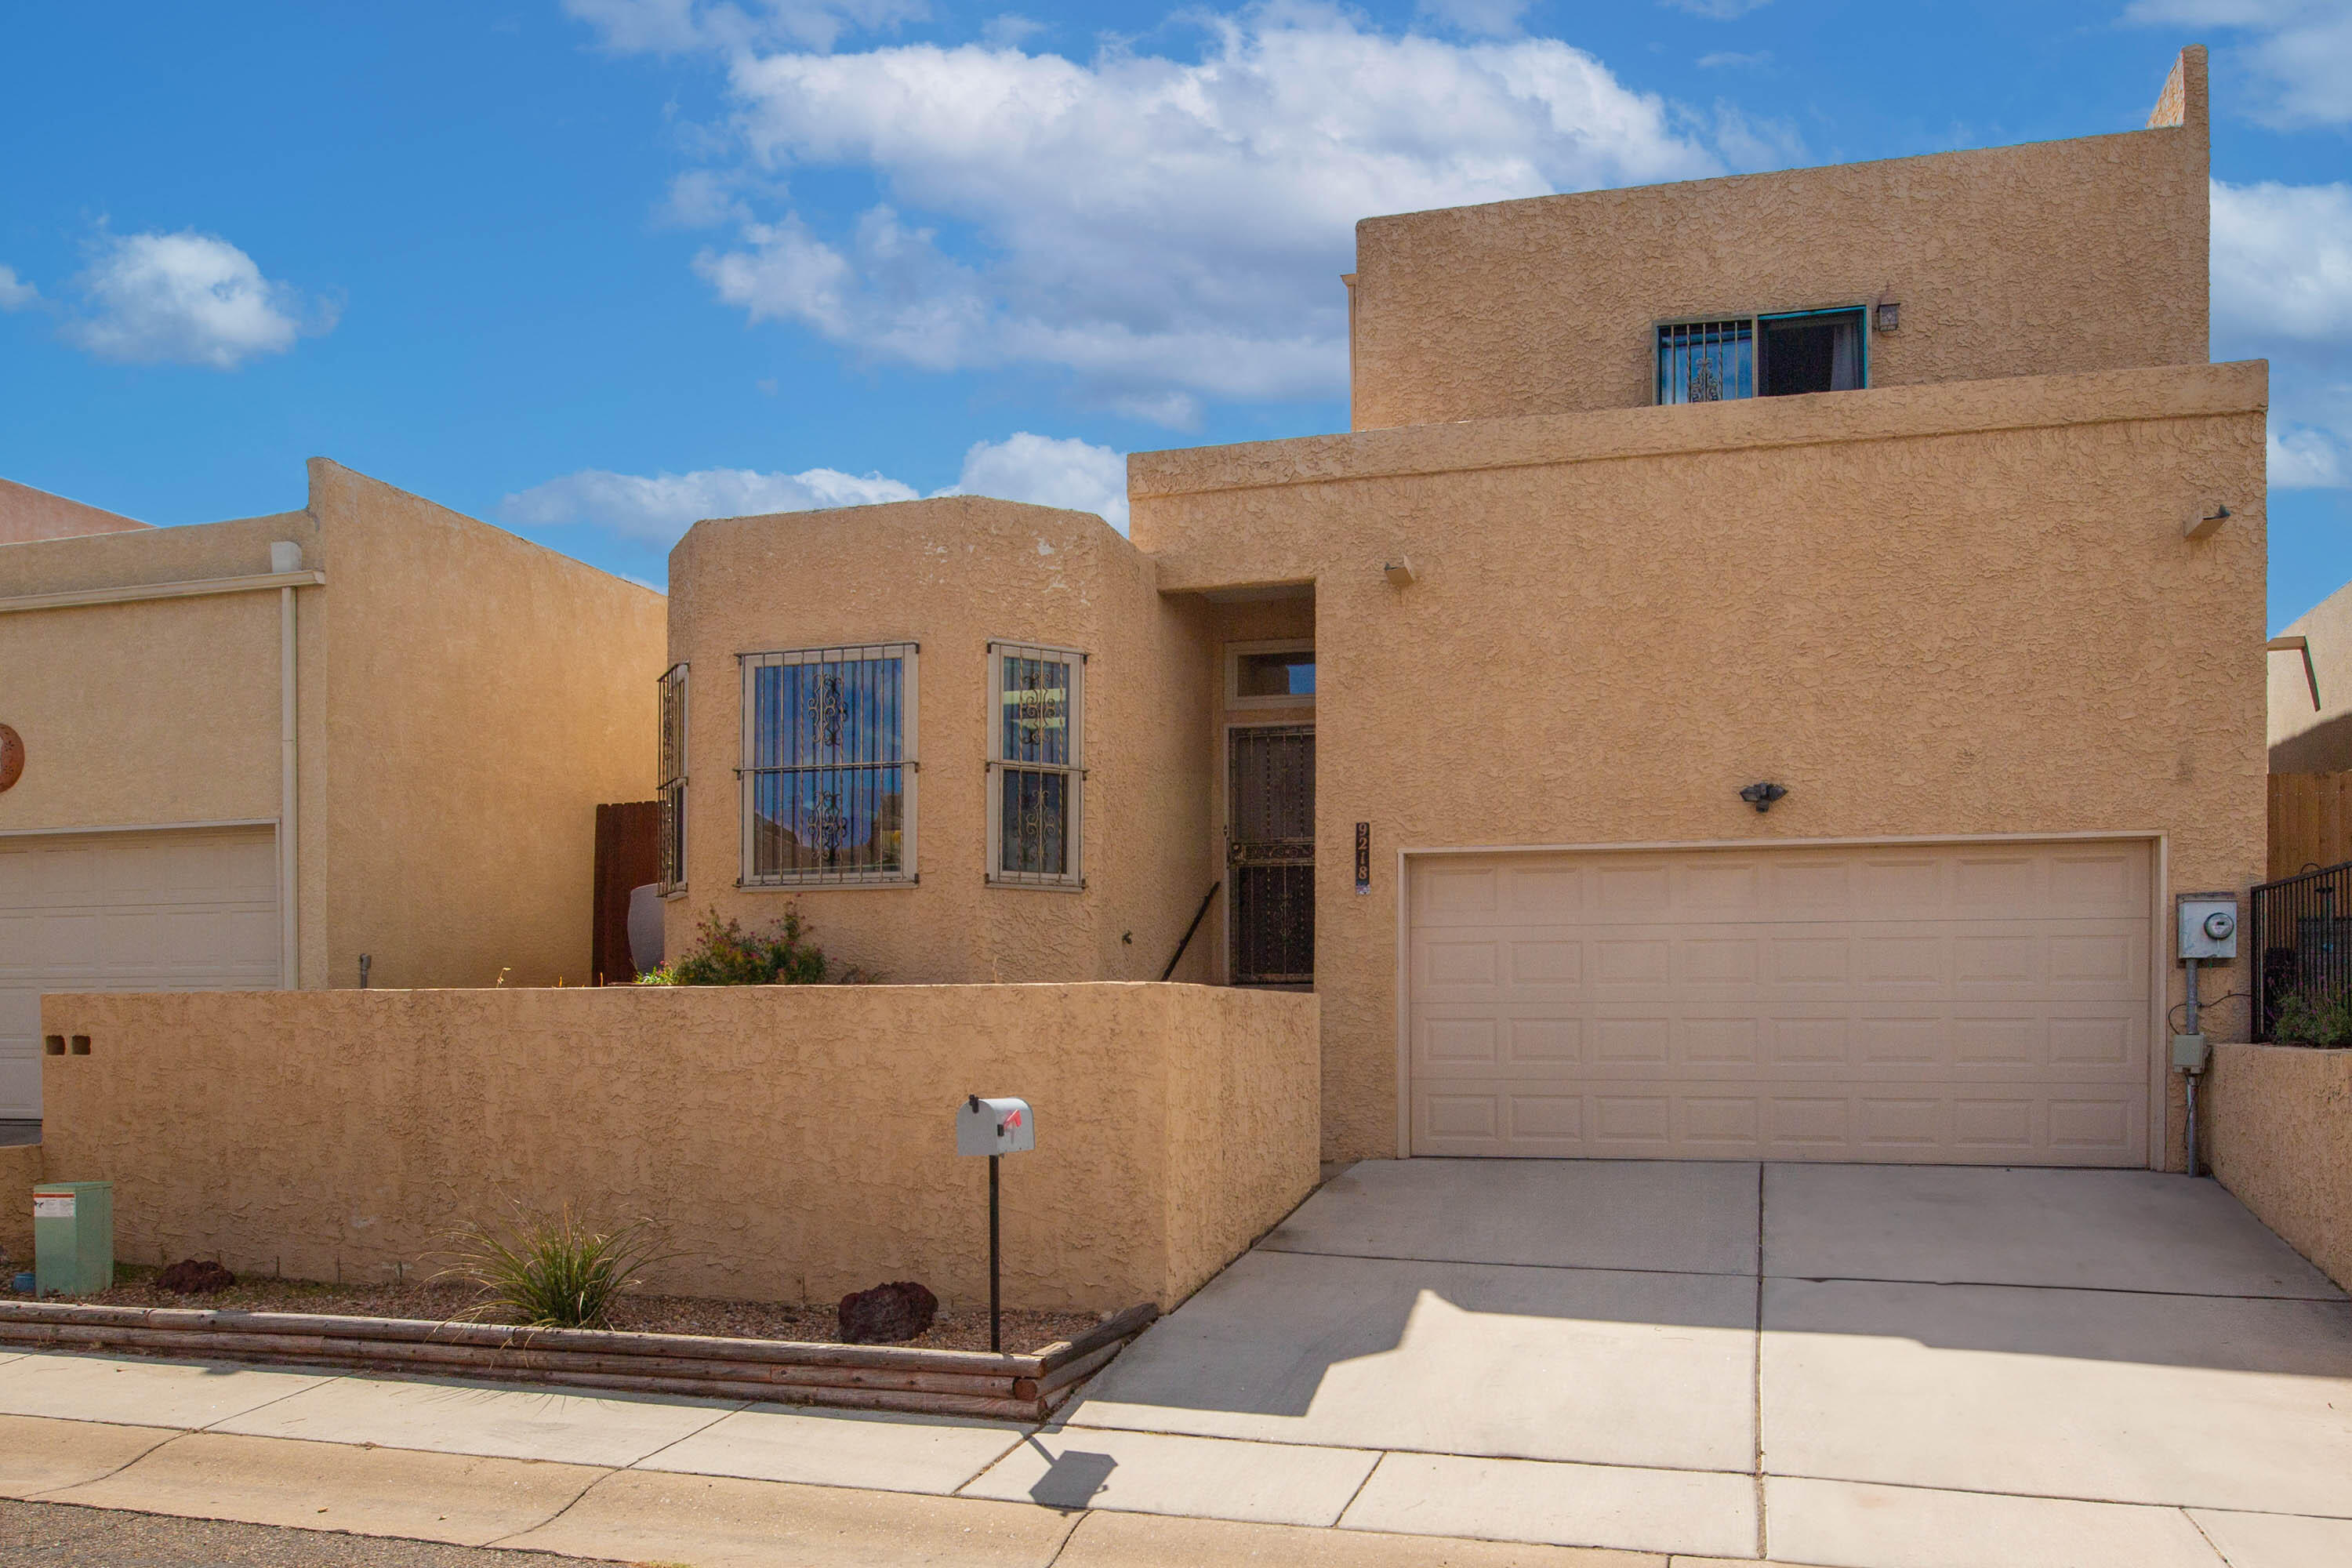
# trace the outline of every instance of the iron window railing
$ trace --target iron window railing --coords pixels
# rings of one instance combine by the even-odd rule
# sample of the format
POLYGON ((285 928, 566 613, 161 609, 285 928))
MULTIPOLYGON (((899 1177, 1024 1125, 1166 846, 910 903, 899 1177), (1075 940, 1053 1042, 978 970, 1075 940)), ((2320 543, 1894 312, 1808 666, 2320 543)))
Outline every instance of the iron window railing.
POLYGON ((907 882, 916 879, 916 644, 908 642, 742 655, 741 881, 744 886, 791 886, 907 882))
POLYGON ((1825 310, 1769 312, 1721 320, 1664 323, 1655 328, 1656 401, 1661 405, 1682 405, 1861 388, 1868 384, 1868 311, 1849 305, 1825 310))
POLYGON ((1663 325, 1657 329, 1658 403, 1676 405, 1748 398, 1754 395, 1754 319, 1743 319, 1663 325))
POLYGON ((1003 642, 989 645, 992 703, 988 756, 989 882, 1002 885, 1076 889, 1083 886, 1084 689, 1087 656, 1076 650, 1003 642))
POLYGON ((2252 890, 2249 931, 2253 955, 2252 1012, 2256 1039, 2273 1040, 2282 1007, 2297 994, 2314 1003, 2332 1002, 2352 991, 2352 861, 2258 885, 2252 890))
POLYGON ((684 888, 687 879, 687 802, 688 707, 688 666, 679 662, 660 677, 660 731, 657 759, 658 795, 662 808, 660 883, 665 895, 684 888))

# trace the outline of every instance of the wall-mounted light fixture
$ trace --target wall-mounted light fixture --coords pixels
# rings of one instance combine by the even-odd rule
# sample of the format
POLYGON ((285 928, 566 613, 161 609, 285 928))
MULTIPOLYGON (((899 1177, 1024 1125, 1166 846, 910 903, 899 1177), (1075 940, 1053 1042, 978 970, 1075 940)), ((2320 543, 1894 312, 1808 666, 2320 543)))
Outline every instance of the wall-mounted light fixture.
POLYGON ((2217 505, 2210 514, 2200 516, 2184 525, 2184 537, 2190 541, 2201 541, 2218 531, 2221 524, 2233 515, 2225 504, 2217 505))
POLYGON ((1898 330, 1900 318, 1900 302, 1882 301, 1876 305, 1874 314, 1874 326, 1879 332, 1891 332, 1898 330))
POLYGON ((1753 805, 1758 813, 1762 814, 1769 811, 1772 804, 1785 797, 1788 792, 1784 786, 1772 782, 1759 782, 1743 787, 1738 793, 1741 799, 1753 805))
POLYGON ((1383 570, 1388 582, 1393 586, 1401 589, 1411 585, 1416 579, 1416 574, 1409 558, 1400 557, 1385 563, 1383 570))

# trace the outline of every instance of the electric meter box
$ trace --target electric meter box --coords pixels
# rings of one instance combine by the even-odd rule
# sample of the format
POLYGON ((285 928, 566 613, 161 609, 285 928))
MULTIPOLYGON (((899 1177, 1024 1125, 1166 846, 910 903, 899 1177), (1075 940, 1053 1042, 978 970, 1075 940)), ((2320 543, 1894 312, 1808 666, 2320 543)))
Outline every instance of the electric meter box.
POLYGON ((40 1183, 33 1188, 36 1291, 37 1296, 90 1294, 108 1289, 113 1282, 111 1182, 40 1183))
POLYGON ((957 1153, 963 1156, 998 1155, 1035 1150, 1034 1116, 1026 1101, 1016 1098, 985 1098, 970 1096, 957 1112, 957 1153))
POLYGON ((2179 900, 2179 957, 2204 961, 2234 959, 2237 955, 2239 915, 2237 900, 2230 895, 2185 895, 2179 900))

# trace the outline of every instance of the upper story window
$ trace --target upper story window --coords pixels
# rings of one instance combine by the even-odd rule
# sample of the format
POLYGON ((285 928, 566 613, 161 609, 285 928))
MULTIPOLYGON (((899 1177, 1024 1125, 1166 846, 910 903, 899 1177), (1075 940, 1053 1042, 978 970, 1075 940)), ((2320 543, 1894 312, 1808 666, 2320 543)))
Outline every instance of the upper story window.
POLYGON ((902 883, 916 879, 916 644, 893 644, 742 655, 741 880, 745 886, 902 883))
POLYGON ((1657 330, 1657 401, 1661 404, 1682 404, 1855 389, 1867 385, 1865 316, 1861 309, 1841 309, 1661 325, 1657 330))
POLYGON ((1311 639, 1287 639, 1278 641, 1230 644, 1227 648, 1227 707, 1237 709, 1305 706, 1314 703, 1316 688, 1316 655, 1311 639))
POLYGON ((660 885, 665 895, 684 888, 687 877, 686 835, 688 665, 680 662, 659 678, 660 727, 657 767, 659 799, 662 806, 660 885))
POLYGON ((989 645, 992 710, 988 753, 989 881, 1002 885, 1082 888, 1082 834, 1085 654, 1071 650, 1007 643, 989 645))

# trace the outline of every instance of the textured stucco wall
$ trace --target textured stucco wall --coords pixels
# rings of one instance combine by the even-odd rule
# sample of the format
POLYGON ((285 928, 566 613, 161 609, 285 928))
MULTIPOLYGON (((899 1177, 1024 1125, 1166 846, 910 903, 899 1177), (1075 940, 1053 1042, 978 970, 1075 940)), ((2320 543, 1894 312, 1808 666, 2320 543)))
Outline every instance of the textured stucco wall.
POLYGON ((47 1176, 115 1181, 119 1256, 133 1263, 217 1252, 233 1269, 320 1279, 377 1279, 425 1268, 446 1226, 499 1215, 509 1198, 606 1219, 653 1215, 683 1255, 650 1277, 656 1289, 766 1300, 824 1300, 887 1279, 915 1277, 959 1305, 986 1300, 985 1163, 953 1155, 952 1111, 966 1092, 1024 1095, 1037 1110, 1039 1151, 1004 1162, 1005 1298, 1018 1307, 1098 1309, 1181 1299, 1302 1199, 1316 1183, 1316 1000, 1178 985, 1087 985, 279 993, 54 996, 44 1001, 44 1028, 89 1034, 91 1055, 45 1058, 47 1176))
POLYGON ((0 478, 0 544, 142 530, 150 526, 135 520, 0 478))
POLYGON ((0 1146, 0 1251, 6 1252, 10 1272, 31 1267, 33 1242, 31 1214, 31 1193, 35 1183, 45 1179, 40 1144, 0 1146))
MULTIPOLYGON (((0 795, 0 831, 271 818, 278 811, 279 623, 276 594, 249 594, 0 614, 0 718, 23 736, 27 762, 18 784, 0 795)), ((271 541, 292 538, 313 549, 317 531, 305 513, 291 513, 235 521, 0 546, 0 598, 132 584, 149 584, 267 573, 271 541)))
POLYGON ((2337 1282, 2352 1289, 2352 1051, 2243 1044, 2217 1045, 2200 1113, 2200 1131, 2214 1176, 2263 1221, 2337 1282))
POLYGON ((324 677, 307 695, 324 694, 324 930, 304 953, 306 985, 355 986, 359 953, 369 952, 375 986, 493 985, 505 967, 509 986, 588 984, 595 805, 649 796, 667 616, 663 595, 320 458, 310 463, 310 501, 332 563, 323 601, 329 647, 324 677))
MULTIPOLYGON (((668 951, 681 952, 709 910, 764 926, 795 899, 829 956, 906 983, 1157 979, 1217 870, 1208 852, 1209 777, 1199 737, 1207 727, 1211 674, 1200 607, 1160 596, 1153 566, 1095 515, 967 496, 913 502, 697 523, 671 555, 670 659, 690 665, 688 891, 668 904, 668 951), (919 643, 918 884, 909 886, 740 889, 740 653, 900 641, 919 643), (986 886, 987 645, 992 640, 1036 643, 1087 652, 1083 891, 986 886)), ((1174 979, 1207 979, 1213 973, 1206 944, 1197 939, 1174 979)))
POLYGON ((2336 773, 2352 771, 2352 585, 2338 590, 2285 627, 2280 635, 2305 637, 2313 665, 2308 675, 2299 652, 2281 651, 2267 655, 2269 766, 2273 773, 2336 773), (2319 685, 2320 706, 2315 709, 2310 692, 2313 676, 2319 685))
MULTIPOLYGON (((1318 666, 1318 983, 1323 1006, 1326 1155, 1334 1159, 1392 1154, 1396 1140, 1397 849, 1410 847, 2097 832, 2164 836, 2171 889, 2242 888, 2261 878, 2265 856, 2263 711, 2264 367, 2257 363, 2095 374, 1375 432, 1132 458, 1133 532, 1173 591, 1270 580, 1314 580, 1318 666), (1352 895, 1352 823, 1373 826, 1373 895, 1352 895), (2237 515, 2209 541, 2185 542, 2182 522, 2220 499, 2237 515), (1790 797, 1761 816, 1734 793, 1757 778, 1785 783, 1790 797), (1393 589, 1380 565, 1410 553, 1421 580, 1393 589)), ((2209 990, 2242 988, 2231 968, 2209 990)))
POLYGON ((2208 357, 2208 132, 2204 50, 2189 48, 2178 65, 2180 123, 2106 136, 1628 189, 1599 191, 1367 219, 1360 224, 1352 305, 1353 424, 1360 429, 1654 403, 1654 331, 1657 321, 1898 301, 1900 329, 1870 336, 1870 382, 1874 387, 2203 361, 2208 357))

